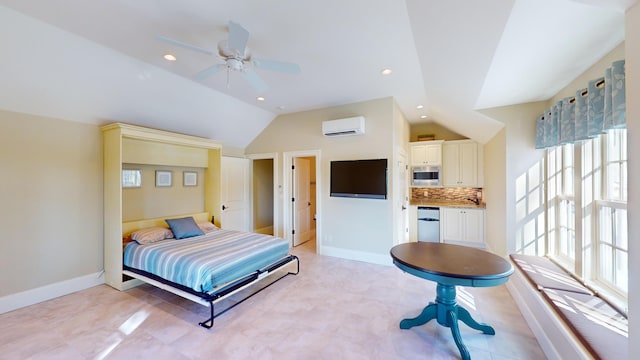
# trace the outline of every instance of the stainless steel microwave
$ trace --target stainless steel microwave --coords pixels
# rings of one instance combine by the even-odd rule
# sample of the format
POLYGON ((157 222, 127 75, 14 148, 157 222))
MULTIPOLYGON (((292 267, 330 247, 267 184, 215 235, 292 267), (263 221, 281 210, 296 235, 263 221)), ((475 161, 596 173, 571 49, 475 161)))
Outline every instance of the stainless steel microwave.
POLYGON ((412 186, 441 186, 441 166, 413 166, 411 169, 412 179, 412 186))

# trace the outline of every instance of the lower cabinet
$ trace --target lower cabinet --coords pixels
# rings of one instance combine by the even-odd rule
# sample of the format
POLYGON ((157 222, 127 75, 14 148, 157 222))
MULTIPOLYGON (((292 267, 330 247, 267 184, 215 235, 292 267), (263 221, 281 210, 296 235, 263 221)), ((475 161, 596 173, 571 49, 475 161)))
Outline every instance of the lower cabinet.
POLYGON ((484 209, 450 208, 442 207, 440 212, 441 220, 441 237, 443 242, 448 243, 481 247, 485 247, 484 238, 484 209))

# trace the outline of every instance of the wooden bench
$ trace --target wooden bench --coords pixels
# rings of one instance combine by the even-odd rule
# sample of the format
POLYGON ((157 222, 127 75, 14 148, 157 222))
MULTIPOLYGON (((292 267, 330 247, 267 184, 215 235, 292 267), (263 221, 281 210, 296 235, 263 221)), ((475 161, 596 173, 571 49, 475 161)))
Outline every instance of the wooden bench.
POLYGON ((592 357, 599 359, 626 359, 628 355, 628 321, 625 315, 575 278, 548 258, 528 255, 513 254, 509 256, 516 267, 539 293, 568 327, 592 357))

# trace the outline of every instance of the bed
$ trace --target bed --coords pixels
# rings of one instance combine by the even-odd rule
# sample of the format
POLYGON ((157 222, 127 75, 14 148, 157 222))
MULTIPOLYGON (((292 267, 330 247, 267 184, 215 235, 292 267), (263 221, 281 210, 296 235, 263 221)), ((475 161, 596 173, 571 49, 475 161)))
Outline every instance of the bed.
POLYGON ((164 219, 152 219, 139 222, 123 223, 124 238, 123 263, 123 274, 140 280, 206 306, 210 307, 210 317, 198 324, 208 329, 212 327, 215 318, 255 294, 251 294, 223 310, 216 313, 215 304, 261 281, 272 280, 267 287, 286 276, 299 273, 299 261, 297 257, 289 254, 289 243, 284 239, 268 235, 220 229, 208 222, 201 219, 209 216, 205 213, 172 218, 164 219))

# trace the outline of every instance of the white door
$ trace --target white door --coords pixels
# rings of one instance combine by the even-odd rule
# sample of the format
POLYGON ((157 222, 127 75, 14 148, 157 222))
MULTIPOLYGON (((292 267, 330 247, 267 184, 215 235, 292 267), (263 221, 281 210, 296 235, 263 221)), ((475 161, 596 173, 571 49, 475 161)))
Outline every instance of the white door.
POLYGON ((221 220, 221 224, 222 228, 232 230, 250 231, 249 216, 250 202, 249 191, 250 177, 249 179, 250 160, 248 159, 229 157, 222 157, 221 170, 222 175, 221 186, 221 201, 222 205, 221 220))
POLYGON ((408 175, 408 168, 405 155, 400 153, 398 164, 397 162, 398 170, 398 184, 399 189, 398 206, 400 209, 400 221, 398 221, 398 243, 405 243, 409 241, 409 211, 408 209, 409 205, 408 182, 409 182, 408 175))
POLYGON ((479 209, 464 209, 464 227, 463 232, 465 241, 480 245, 484 245, 484 211, 479 209))
POLYGON ((463 240, 462 227, 462 223, 463 219, 461 210, 456 208, 447 208, 441 207, 440 210, 441 238, 443 242, 458 242, 463 240))
POLYGON ((309 240, 311 236, 310 211, 311 206, 309 189, 310 187, 310 160, 302 158, 294 158, 293 179, 293 214, 293 246, 299 245, 309 240))

